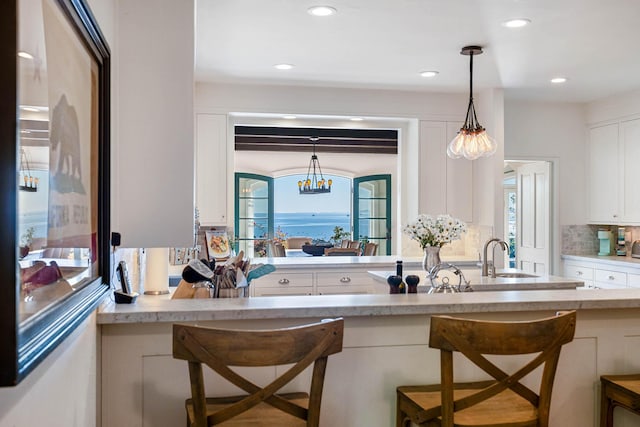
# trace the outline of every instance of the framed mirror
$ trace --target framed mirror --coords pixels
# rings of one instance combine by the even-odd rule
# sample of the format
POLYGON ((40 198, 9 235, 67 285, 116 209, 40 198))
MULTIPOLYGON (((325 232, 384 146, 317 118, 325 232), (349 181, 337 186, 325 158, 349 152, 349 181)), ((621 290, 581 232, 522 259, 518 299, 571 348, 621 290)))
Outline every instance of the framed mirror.
POLYGON ((16 385, 91 313, 109 289, 110 180, 109 173, 109 110, 110 54, 108 46, 90 10, 82 0, 9 0, 0 4, 0 93, 0 194, 2 198, 0 220, 0 340, 0 386, 16 385))

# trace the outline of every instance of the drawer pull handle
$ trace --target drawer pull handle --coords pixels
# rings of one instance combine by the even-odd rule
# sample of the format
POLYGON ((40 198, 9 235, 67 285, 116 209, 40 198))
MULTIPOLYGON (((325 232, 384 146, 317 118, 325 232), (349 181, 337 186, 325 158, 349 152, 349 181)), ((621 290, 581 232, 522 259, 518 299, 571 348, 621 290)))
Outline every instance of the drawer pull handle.
POLYGON ((278 281, 279 284, 289 284, 290 282, 287 278, 283 278, 278 281))
POLYGON ((350 277, 346 276, 347 277, 342 277, 340 280, 341 283, 349 283, 351 281, 350 277))
POLYGON ((583 275, 583 272, 582 271, 578 271, 575 273, 579 276, 583 275))
POLYGON ((607 279, 611 280, 615 280, 615 277, 611 275, 607 277, 609 278, 607 279))

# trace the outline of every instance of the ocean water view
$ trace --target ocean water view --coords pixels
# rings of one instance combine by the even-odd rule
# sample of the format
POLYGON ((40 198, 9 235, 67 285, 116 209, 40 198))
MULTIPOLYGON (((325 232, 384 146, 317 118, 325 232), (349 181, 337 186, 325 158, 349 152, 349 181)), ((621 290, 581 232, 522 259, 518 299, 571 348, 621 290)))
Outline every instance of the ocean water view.
POLYGON ((299 212, 295 213, 274 213, 274 224, 276 231, 280 226, 280 230, 288 237, 309 237, 315 239, 329 240, 333 234, 333 231, 336 226, 342 227, 345 231, 349 231, 351 226, 351 220, 350 213, 324 213, 299 212))

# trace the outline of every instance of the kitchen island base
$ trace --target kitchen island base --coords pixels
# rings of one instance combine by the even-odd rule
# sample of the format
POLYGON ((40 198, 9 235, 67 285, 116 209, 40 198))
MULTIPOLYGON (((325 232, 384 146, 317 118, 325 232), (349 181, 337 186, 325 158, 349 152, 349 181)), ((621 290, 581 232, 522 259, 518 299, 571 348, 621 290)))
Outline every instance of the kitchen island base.
MULTIPOLYGON (((321 425, 334 427, 393 426, 395 421, 395 389, 399 385, 439 383, 439 351, 428 348, 429 314, 414 315, 389 315, 345 317, 344 345, 342 353, 333 356, 328 364, 322 403, 321 425)), ((184 399, 190 395, 187 363, 172 358, 171 322, 150 323, 102 323, 102 427, 184 425, 184 399)), ((640 309, 625 308, 602 310, 579 310, 575 340, 563 347, 556 377, 551 408, 551 425, 566 427, 597 427, 599 418, 599 375, 640 372, 640 309)), ((220 327, 266 329, 308 323, 321 319, 301 318, 200 321, 196 323, 220 327)), ((462 317, 502 320, 528 320, 554 315, 554 310, 455 314, 462 317)), ((211 395, 239 393, 237 389, 216 379, 210 371, 205 377, 211 395)), ((640 417, 616 410, 616 426, 631 427, 640 423, 640 417)), ((268 382, 277 376, 275 369, 254 369, 249 374, 255 381, 268 382)), ((456 370, 467 375, 477 372, 470 364, 468 370, 460 359, 456 370)), ((282 391, 295 391, 295 383, 282 391)), ((468 380, 482 379, 469 376, 468 380)))

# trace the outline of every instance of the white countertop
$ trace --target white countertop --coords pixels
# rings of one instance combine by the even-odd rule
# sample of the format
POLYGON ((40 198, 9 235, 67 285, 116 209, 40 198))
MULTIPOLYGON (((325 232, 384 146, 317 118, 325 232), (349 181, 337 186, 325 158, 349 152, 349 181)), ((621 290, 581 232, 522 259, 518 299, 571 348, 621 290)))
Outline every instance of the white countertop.
POLYGON ((98 311, 97 320, 99 324, 173 322, 188 321, 263 319, 286 318, 306 318, 409 315, 486 312, 499 312, 580 309, 620 309, 640 307, 640 289, 629 288, 625 289, 557 290, 504 291, 498 292, 470 292, 450 294, 394 294, 302 296, 262 297, 218 299, 185 299, 171 300, 169 295, 152 296, 140 295, 135 304, 116 304, 110 301, 104 303, 98 311))
POLYGON ((629 256, 609 256, 587 255, 574 255, 564 254, 560 256, 563 260, 586 261, 591 261, 600 263, 607 264, 614 266, 623 267, 640 268, 640 258, 633 258, 629 256))
MULTIPOLYGON (((394 255, 389 256, 327 256, 305 257, 292 257, 258 258, 252 259, 252 263, 266 263, 274 265, 276 269, 281 268, 302 269, 311 267, 315 269, 343 267, 368 268, 372 269, 387 268, 385 269, 395 268, 396 261, 402 260, 404 266, 409 266, 412 268, 419 268, 422 262, 422 257, 405 257, 394 255)), ((458 257, 455 259, 447 259, 443 257, 443 261, 458 265, 460 267, 476 267, 477 259, 458 257)))
MULTIPOLYGON (((469 281, 473 291, 495 291, 549 289, 573 289, 584 286, 584 282, 579 280, 555 276, 545 276, 514 278, 498 277, 494 278, 488 277, 482 277, 479 270, 463 272, 465 279, 469 281)), ((422 270, 405 270, 402 276, 415 275, 419 276, 421 281, 418 286, 418 292, 428 292, 431 285, 430 281, 422 270)), ((397 273, 394 271, 375 271, 368 271, 376 280, 385 283, 388 277, 397 273)), ((512 269, 506 269, 502 270, 497 270, 498 273, 513 273, 522 271, 512 269)), ((459 279, 451 274, 450 278, 452 285, 458 285, 459 279)))
MULTIPOLYGON (((275 266, 276 270, 291 269, 311 269, 315 270, 352 267, 360 270, 377 269, 395 269, 396 261, 402 260, 405 268, 417 269, 421 267, 422 257, 405 257, 394 255, 389 256, 324 256, 292 257, 272 257, 255 258, 251 259, 251 264, 271 264, 275 266)), ((478 260, 474 258, 458 257, 452 258, 443 257, 442 261, 454 264, 461 268, 477 268, 478 260)), ((169 276, 181 276, 182 271, 186 265, 169 265, 169 276)))

